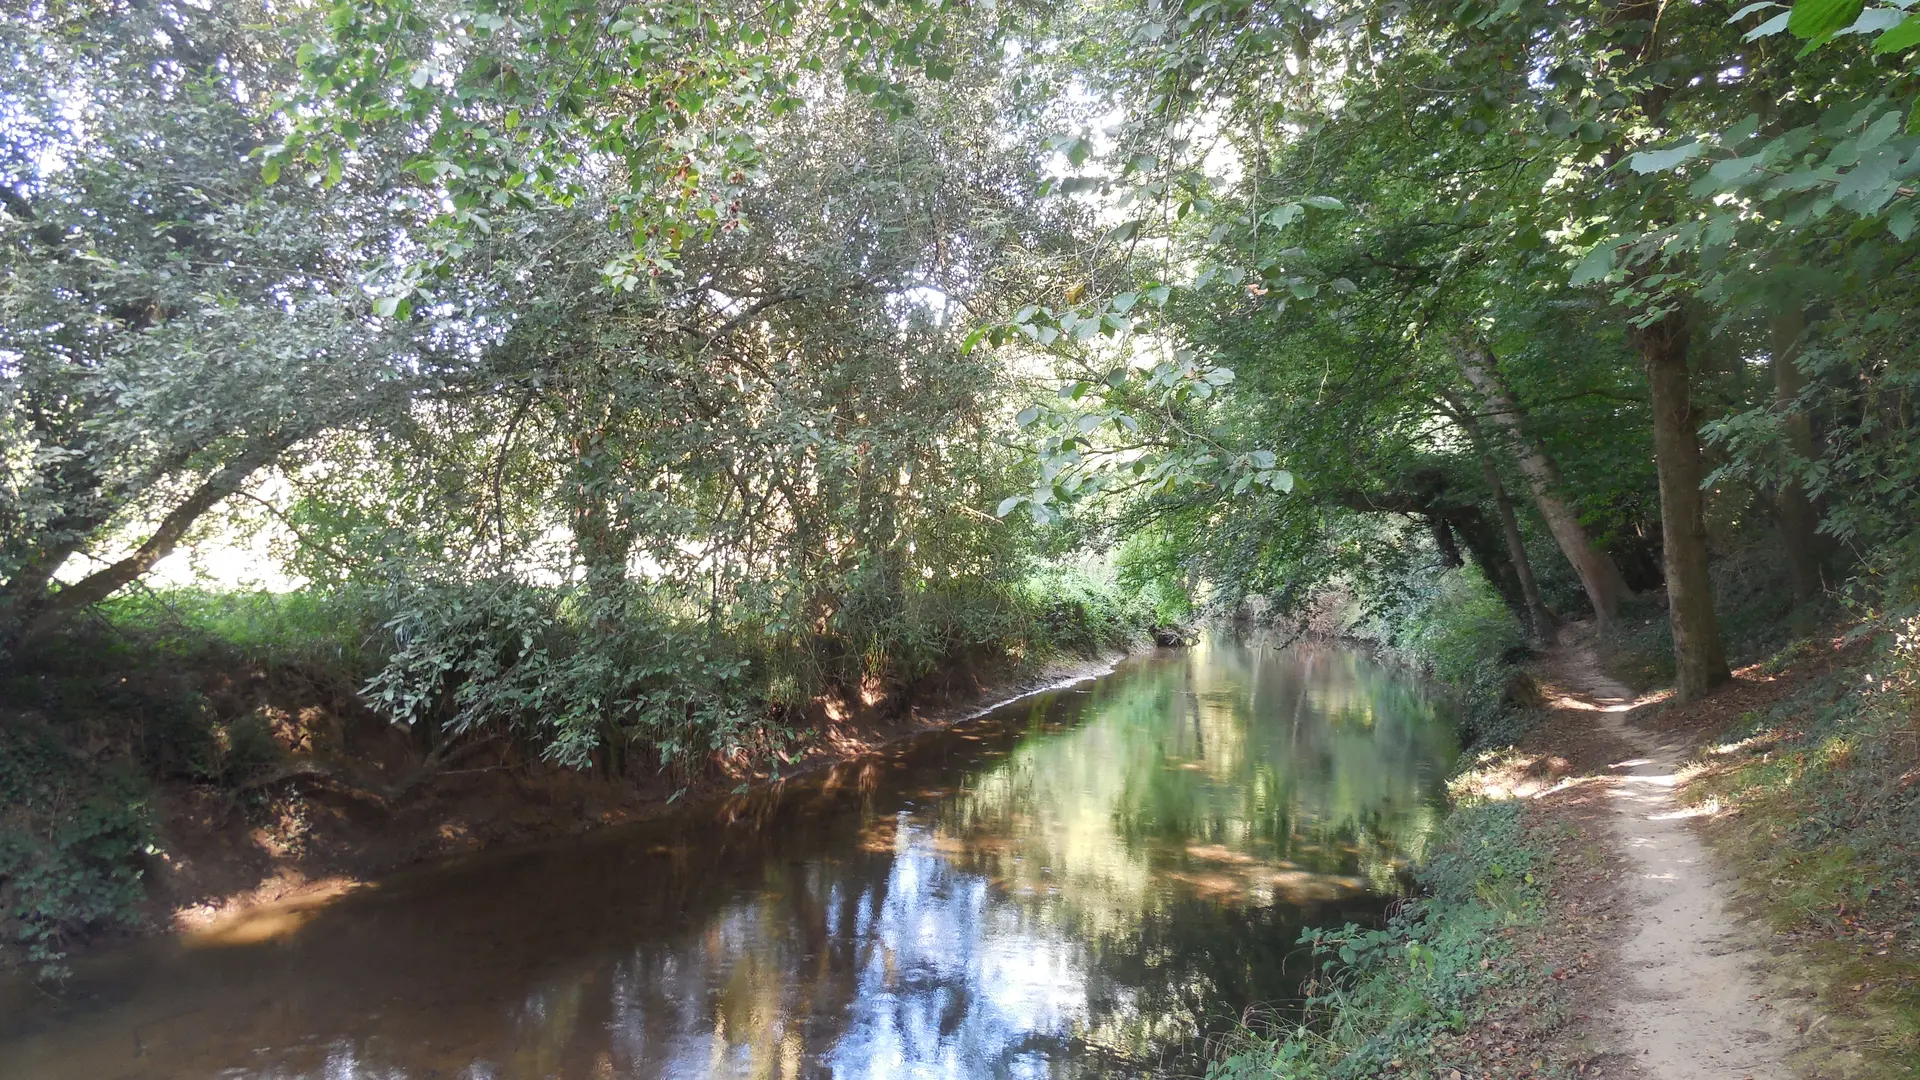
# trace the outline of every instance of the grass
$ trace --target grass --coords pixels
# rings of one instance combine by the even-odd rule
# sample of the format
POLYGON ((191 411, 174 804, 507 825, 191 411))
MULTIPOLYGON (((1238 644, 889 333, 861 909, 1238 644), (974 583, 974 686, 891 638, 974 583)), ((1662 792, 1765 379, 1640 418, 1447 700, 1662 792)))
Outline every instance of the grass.
MULTIPOLYGON (((1744 880, 1745 895, 1772 927, 1794 943, 1793 953, 1829 1020, 1812 1048, 1825 1073, 1864 1077, 1910 1076, 1920 1070, 1920 851, 1920 802, 1912 788, 1920 778, 1920 739, 1914 720, 1916 657, 1884 641, 1856 663, 1840 665, 1770 707, 1749 714, 1709 752, 1682 792, 1686 801, 1713 810, 1708 834, 1744 880)), ((1808 656, 1816 647, 1800 642, 1767 666, 1776 670, 1808 656)))
POLYGON ((1373 1076, 1392 1071, 1408 1075, 1446 1075, 1458 1046, 1445 1037, 1467 1031, 1491 1009, 1489 992, 1504 983, 1536 977, 1523 965, 1510 964, 1516 930, 1538 926, 1545 915, 1551 868, 1550 844, 1527 822, 1519 802, 1481 802, 1455 810, 1417 876, 1422 895, 1406 903, 1386 927, 1309 931, 1301 940, 1322 961, 1298 1019, 1278 1027, 1249 1026, 1235 1035, 1208 1073, 1211 1080, 1249 1080, 1254 1077, 1315 1080, 1373 1076))

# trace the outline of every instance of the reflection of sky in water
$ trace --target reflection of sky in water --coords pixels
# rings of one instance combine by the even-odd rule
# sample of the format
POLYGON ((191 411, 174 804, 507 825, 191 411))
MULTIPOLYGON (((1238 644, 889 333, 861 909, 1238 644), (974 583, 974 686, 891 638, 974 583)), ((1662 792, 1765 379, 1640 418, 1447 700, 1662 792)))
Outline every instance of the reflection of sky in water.
POLYGON ((775 825, 729 862, 693 843, 678 862, 598 849, 434 882, 321 917, 285 943, 186 953, 110 983, 112 1004, 13 1045, 0 1035, 0 1076, 226 1077, 265 1080, 608 1080, 657 1077, 854 1078, 1045 1077, 1199 1071, 1186 1053, 1210 1026, 1293 991, 1293 942, 1303 925, 1365 911, 1368 884, 1387 883, 1430 827, 1448 745, 1429 703, 1411 687, 1352 655, 1214 647, 1136 666, 1088 691, 1064 694, 910 759, 854 795, 818 790, 813 818, 801 803, 774 805, 775 825), (141 1033, 136 1060, 115 1060, 109 1048, 127 1027, 141 1033))
POLYGON ((861 943, 860 975, 846 1029, 826 1057, 836 1077, 932 1078, 977 1075, 982 1065, 1006 1070, 1013 1075, 1042 1075, 1043 1059, 1023 1062, 1022 1045, 1030 1036, 1062 1035, 1085 1015, 1084 974, 1080 957, 1069 943, 1033 932, 1016 908, 990 904, 986 880, 955 872, 904 819, 899 827, 899 845, 881 909, 861 943))

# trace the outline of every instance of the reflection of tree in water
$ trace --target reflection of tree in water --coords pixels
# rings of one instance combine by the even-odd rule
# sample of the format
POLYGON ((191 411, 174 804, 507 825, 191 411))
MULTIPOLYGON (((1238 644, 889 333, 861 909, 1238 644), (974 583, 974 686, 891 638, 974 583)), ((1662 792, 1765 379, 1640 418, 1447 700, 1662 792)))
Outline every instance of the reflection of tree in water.
MULTIPOLYGON (((1193 1070, 1201 1040, 1249 1006, 1285 1004, 1303 973, 1294 944, 1303 926, 1370 915, 1380 903, 1366 888, 1385 882, 1430 830, 1448 746, 1431 704, 1408 685, 1344 654, 1266 654, 1220 648, 1133 674, 1070 702, 1082 715, 1078 726, 1037 733, 933 805, 868 824, 869 849, 841 857, 770 866, 762 886, 713 915, 698 936, 638 950, 611 973, 606 1012, 578 1025, 580 1039, 594 1045, 593 1027, 613 1033, 605 1063, 615 1075, 866 1076, 962 1075, 1053 1076, 1193 1070)), ((567 1014, 570 986, 536 1012, 557 1019, 567 1014)), ((548 1055, 515 1075, 537 1075, 554 1060, 548 1055)))
POLYGON ((1346 654, 1265 654, 1224 648, 1118 682, 1086 704, 1084 725, 1056 738, 1030 742, 933 815, 955 865, 983 876, 1072 939, 1090 942, 1085 1041, 1127 1055, 1192 1042, 1204 1029, 1254 1004, 1291 997, 1298 974, 1287 961, 1299 932, 1326 904, 1354 900, 1364 885, 1392 887, 1398 869, 1436 824, 1436 786, 1450 748, 1430 702, 1406 683, 1346 654))
POLYGON ((1251 1004, 1280 1004, 1296 991, 1299 929, 1372 910, 1368 886, 1386 883, 1428 832, 1449 745, 1419 691, 1344 653, 1269 653, 1220 647, 1135 667, 1121 677, 1032 706, 1025 723, 991 723, 851 769, 851 787, 829 777, 738 808, 761 826, 697 831, 684 824, 582 850, 553 849, 431 876, 328 910, 273 960, 234 951, 147 976, 174 992, 198 978, 196 1012, 148 1001, 151 1016, 179 1016, 141 1029, 163 1075, 229 1075, 250 1080, 459 1077, 475 1080, 671 1077, 1087 1076, 1193 1072, 1197 1040, 1251 1004))
POLYGON ((1358 896, 1345 903, 1298 908, 1283 905, 1225 906, 1194 898, 1176 899, 1153 912, 1131 933, 1104 937, 1093 943, 1088 998, 1093 1025, 1086 1040, 1168 1067, 1180 1075, 1198 1074, 1206 1035, 1225 1029, 1249 1007, 1286 1007, 1294 1001, 1310 957, 1294 945, 1304 927, 1351 919, 1371 922, 1384 901, 1358 896))

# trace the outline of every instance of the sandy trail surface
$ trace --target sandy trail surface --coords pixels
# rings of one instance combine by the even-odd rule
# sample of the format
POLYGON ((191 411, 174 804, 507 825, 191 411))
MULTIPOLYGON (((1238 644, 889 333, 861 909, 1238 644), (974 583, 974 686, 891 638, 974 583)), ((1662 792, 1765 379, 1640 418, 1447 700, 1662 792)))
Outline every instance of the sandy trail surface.
POLYGON ((1632 750, 1632 756, 1610 765, 1608 832, 1624 862, 1625 922, 1617 954, 1620 971, 1596 1021, 1598 1035, 1644 1075, 1669 1080, 1786 1080, 1796 1074, 1786 1063, 1797 1031, 1792 1003, 1777 998, 1758 969, 1764 953, 1751 926, 1731 909, 1732 881, 1694 831, 1673 789, 1686 749, 1667 744, 1632 723, 1628 715, 1644 702, 1601 670, 1588 626, 1570 626, 1548 670, 1559 708, 1590 712, 1597 726, 1632 750))

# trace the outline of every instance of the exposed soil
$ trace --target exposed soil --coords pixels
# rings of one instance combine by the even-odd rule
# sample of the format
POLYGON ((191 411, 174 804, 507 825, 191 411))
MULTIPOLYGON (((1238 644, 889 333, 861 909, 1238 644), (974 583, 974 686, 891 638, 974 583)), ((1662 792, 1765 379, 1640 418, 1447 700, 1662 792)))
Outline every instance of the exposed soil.
POLYGON ((1701 729, 1696 725, 1664 725, 1665 731, 1639 726, 1637 710, 1653 710, 1601 670, 1587 627, 1579 627, 1559 649, 1548 671, 1562 693, 1556 707, 1589 712, 1598 728, 1626 746, 1632 754, 1608 766, 1609 837, 1624 859, 1622 924, 1615 960, 1622 976, 1611 989, 1606 1017, 1596 1025, 1602 1038, 1618 1048, 1637 1071, 1666 1080, 1718 1077, 1786 1078, 1794 1075, 1785 1060, 1797 1031, 1795 1002, 1775 998, 1759 967, 1766 954, 1759 928, 1733 914, 1734 883, 1695 833, 1674 793, 1678 773, 1701 729))
POLYGON ((1778 946, 1772 932, 1742 911, 1733 877, 1706 846, 1689 811, 1674 796, 1682 766, 1748 711, 1780 698, 1842 658, 1810 654, 1781 675, 1744 668, 1731 686, 1701 702, 1678 705, 1665 692, 1639 696, 1606 674, 1590 625, 1567 627, 1558 647, 1539 664, 1547 714, 1512 753, 1474 776, 1473 784, 1489 797, 1528 799, 1530 814, 1559 847, 1561 875, 1542 934, 1516 943, 1515 963, 1525 967, 1496 998, 1491 1020, 1458 1037, 1467 1046, 1486 1046, 1485 1076, 1575 1075, 1670 1080, 1767 1080, 1798 1075, 1791 1063, 1811 1019, 1804 997, 1765 970, 1778 946))
POLYGON ((404 867, 498 846, 525 843, 683 811, 691 804, 772 780, 800 775, 969 718, 1022 696, 1109 672, 1122 654, 1062 660, 1029 668, 980 673, 922 690, 910 701, 830 709, 801 753, 785 755, 778 768, 721 762, 695 778, 609 776, 571 771, 516 756, 504 746, 488 745, 417 784, 419 758, 398 739, 361 738, 351 759, 307 749, 299 730, 338 723, 337 717, 292 717, 281 738, 296 750, 282 765, 236 792, 182 783, 162 785, 156 806, 161 852, 151 860, 148 923, 153 930, 218 930, 265 903, 294 910, 323 902, 404 867))

